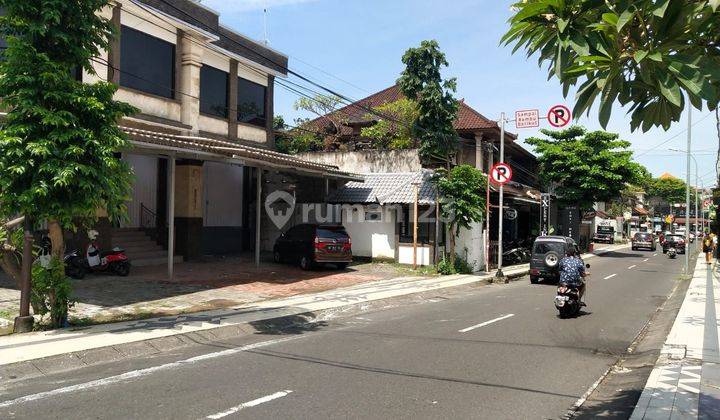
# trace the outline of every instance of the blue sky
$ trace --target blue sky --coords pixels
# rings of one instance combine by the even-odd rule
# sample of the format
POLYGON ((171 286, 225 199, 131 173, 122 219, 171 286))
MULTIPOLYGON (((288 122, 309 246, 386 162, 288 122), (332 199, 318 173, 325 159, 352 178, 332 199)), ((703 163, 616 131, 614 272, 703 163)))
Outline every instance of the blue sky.
MULTIPOLYGON (((407 48, 418 45, 423 39, 434 39, 438 41, 450 64, 445 75, 458 78, 458 97, 489 118, 498 119, 501 111, 511 114, 520 109, 539 108, 542 114, 553 104, 566 104, 572 108, 573 96, 564 99, 558 83, 554 80, 547 81, 546 71, 538 67, 535 58, 526 59, 523 53, 511 54, 511 49, 497 45, 506 28, 512 1, 481 0, 203 0, 202 3, 220 12, 222 22, 255 39, 264 39, 263 7, 267 6, 268 37, 271 47, 289 56, 292 69, 352 98, 359 99, 393 84, 402 70, 401 56, 407 48)), ((667 132, 660 130, 630 133, 629 119, 619 107, 614 112, 607 131, 619 132, 623 139, 630 141, 639 161, 656 175, 666 172, 685 177, 685 157, 671 151, 667 148, 685 149, 687 120, 683 119, 667 132), (674 136, 667 144, 657 146, 674 136)), ((698 162, 700 175, 705 185, 714 184, 714 150, 718 148, 714 114, 694 110, 693 149, 698 162)), ((276 91, 276 113, 291 121, 300 114, 292 109, 297 96, 279 87, 276 91)), ((590 118, 580 118, 579 123, 591 129, 600 129, 595 113, 591 111, 590 118)), ((537 134, 536 130, 519 130, 520 140, 537 134)))

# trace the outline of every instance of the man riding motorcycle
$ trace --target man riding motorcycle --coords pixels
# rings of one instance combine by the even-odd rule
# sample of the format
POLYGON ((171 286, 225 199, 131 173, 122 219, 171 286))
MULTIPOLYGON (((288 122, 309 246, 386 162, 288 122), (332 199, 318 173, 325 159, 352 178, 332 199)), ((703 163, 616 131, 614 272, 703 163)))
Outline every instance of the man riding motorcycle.
POLYGON ((578 288, 580 303, 581 306, 587 306, 582 300, 586 288, 584 279, 587 274, 583 262, 576 254, 575 250, 571 248, 567 253, 565 257, 560 260, 558 264, 558 268, 560 276, 560 283, 564 283, 578 288))

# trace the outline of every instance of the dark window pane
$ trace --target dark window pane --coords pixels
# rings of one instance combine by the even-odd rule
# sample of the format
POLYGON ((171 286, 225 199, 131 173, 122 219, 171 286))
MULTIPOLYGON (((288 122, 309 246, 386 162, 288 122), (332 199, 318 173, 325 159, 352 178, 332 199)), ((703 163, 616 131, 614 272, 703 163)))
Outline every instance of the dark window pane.
POLYGON ((535 242, 532 253, 537 254, 545 254, 549 252, 553 251, 561 255, 565 255, 564 247, 563 243, 557 242, 535 242))
POLYGON ((218 116, 226 118, 228 114, 227 110, 228 102, 227 94, 228 84, 228 73, 210 66, 204 65, 201 69, 200 88, 200 111, 206 114, 218 116))
POLYGON ((266 88, 259 84, 240 78, 238 78, 238 121, 264 127, 265 125, 265 104, 266 88))
POLYGON ((122 25, 121 34, 121 64, 120 85, 163 97, 174 98, 175 60, 175 48, 173 44, 128 27, 122 25))
POLYGON ((71 70, 71 76, 76 80, 82 82, 83 69, 80 65, 73 67, 71 70))

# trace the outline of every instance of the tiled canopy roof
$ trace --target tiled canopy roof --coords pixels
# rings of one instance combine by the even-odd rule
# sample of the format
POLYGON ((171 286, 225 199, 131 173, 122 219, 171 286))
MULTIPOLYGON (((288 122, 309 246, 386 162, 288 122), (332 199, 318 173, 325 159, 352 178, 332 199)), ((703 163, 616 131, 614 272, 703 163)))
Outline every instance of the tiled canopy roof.
POLYGON ((327 176, 362 181, 362 175, 341 171, 335 166, 321 164, 300 159, 290 155, 256 147, 249 146, 233 142, 194 136, 187 136, 165 133, 120 125, 121 130, 127 134, 137 148, 146 145, 160 146, 160 148, 169 148, 188 153, 198 152, 203 153, 209 153, 220 157, 237 159, 264 166, 268 166, 292 169, 300 171, 310 172, 327 176))
MULTIPOLYGON (((393 102, 404 97, 397 84, 387 88, 336 111, 335 114, 339 114, 342 120, 346 120, 350 124, 354 124, 373 121, 379 117, 370 115, 368 110, 389 103, 393 102)), ((497 122, 490 120, 472 108, 463 101, 459 102, 458 117, 454 123, 454 128, 459 131, 466 131, 490 129, 499 130, 497 122)), ((325 126, 328 123, 321 118, 318 118, 310 122, 318 128, 325 126)), ((349 127, 343 127, 343 134, 351 135, 353 130, 349 127)), ((508 136, 514 138, 514 135, 508 133, 508 136)))
POLYGON ((398 173, 378 173, 364 174, 365 182, 350 182, 336 192, 329 198, 329 202, 334 203, 361 204, 409 204, 414 203, 415 196, 413 183, 419 183, 418 204, 429 205, 435 204, 436 191, 431 179, 433 172, 428 170, 423 170, 418 172, 398 173))

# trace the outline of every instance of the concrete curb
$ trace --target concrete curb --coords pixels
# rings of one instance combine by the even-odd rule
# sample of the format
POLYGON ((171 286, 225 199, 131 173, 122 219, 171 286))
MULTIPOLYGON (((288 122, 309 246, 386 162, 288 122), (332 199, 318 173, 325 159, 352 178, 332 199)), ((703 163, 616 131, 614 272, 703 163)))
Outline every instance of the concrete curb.
MULTIPOLYGON (((440 294, 460 294, 465 291, 492 284, 492 277, 483 276, 478 281, 466 284, 425 291, 420 291, 399 296, 369 301, 353 303, 339 307, 272 318, 257 321, 224 326, 206 330, 181 333, 174 335, 74 352, 31 360, 0 366, 0 382, 6 383, 75 370, 80 368, 143 356, 152 356, 195 345, 208 345, 215 342, 239 338, 256 334, 281 335, 290 335, 312 330, 318 324, 330 319, 349 316, 406 304, 416 304, 429 302, 440 294)), ((505 275, 512 282, 518 281, 528 274, 529 269, 505 275)))

